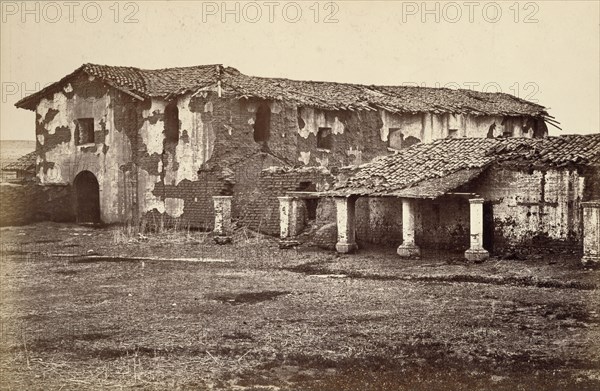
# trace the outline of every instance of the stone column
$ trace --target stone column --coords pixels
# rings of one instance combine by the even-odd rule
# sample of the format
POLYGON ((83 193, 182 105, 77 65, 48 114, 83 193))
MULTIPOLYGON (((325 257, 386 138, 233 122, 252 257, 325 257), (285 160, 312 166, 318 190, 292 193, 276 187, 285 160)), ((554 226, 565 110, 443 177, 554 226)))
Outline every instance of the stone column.
POLYGON ((355 237, 355 209, 356 197, 336 197, 335 199, 337 215, 337 235, 338 237, 336 247, 337 252, 342 253, 349 253, 355 251, 357 248, 355 237))
POLYGON ((232 196, 213 196, 213 202, 215 214, 215 219, 214 228, 213 232, 218 236, 228 236, 231 232, 232 225, 231 214, 231 210, 232 196))
POLYGON ((283 197, 278 197, 280 206, 279 208, 280 216, 280 239, 284 240, 295 237, 298 233, 298 199, 290 196, 281 196, 283 197))
POLYGON ((470 261, 481 262, 489 258, 489 252, 483 248, 483 207, 484 199, 479 198, 469 200, 470 206, 470 248, 465 253, 465 258, 470 261))
POLYGON ((585 265, 600 265, 600 200, 583 202, 581 204, 583 208, 583 256, 581 261, 585 265))
POLYGON ((402 243, 397 250, 398 255, 404 258, 416 257, 420 256, 420 248, 415 243, 415 200, 414 199, 402 199, 402 243))

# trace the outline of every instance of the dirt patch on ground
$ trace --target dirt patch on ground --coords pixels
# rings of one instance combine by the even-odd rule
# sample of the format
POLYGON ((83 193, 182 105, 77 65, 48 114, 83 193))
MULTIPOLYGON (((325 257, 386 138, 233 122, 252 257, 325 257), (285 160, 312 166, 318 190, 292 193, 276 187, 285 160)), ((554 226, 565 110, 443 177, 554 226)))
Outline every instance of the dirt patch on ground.
POLYGON ((290 291, 262 291, 258 292, 229 293, 213 295, 215 294, 211 294, 206 295, 206 297, 211 300, 216 300, 221 302, 230 304, 234 305, 249 304, 254 304, 265 301, 273 300, 278 297, 283 295, 287 295, 291 293, 290 291))
POLYGON ((544 257, 519 261, 493 260, 476 266, 460 260, 453 254, 424 252, 423 260, 399 260, 394 251, 362 250, 357 254, 343 255, 307 248, 281 250, 273 239, 236 240, 232 245, 218 246, 203 233, 188 233, 171 241, 158 234, 116 245, 112 230, 56 224, 44 224, 2 230, 4 250, 2 256, 0 368, 2 387, 27 390, 132 388, 148 390, 179 389, 252 390, 548 390, 600 390, 600 321, 600 292, 595 287, 600 278, 600 271, 582 268, 578 259, 544 257), (79 261, 83 255, 64 256, 68 245, 113 259, 79 261), (171 262, 174 253, 182 259, 229 259, 233 262, 171 262), (147 257, 158 258, 154 261, 133 260, 147 257), (33 243, 31 238, 41 238, 47 242, 33 243))
MULTIPOLYGON (((379 281, 398 281, 396 280, 411 281, 446 282, 491 284, 498 285, 509 285, 529 287, 570 289, 593 290, 597 289, 596 283, 577 281, 563 281, 551 279, 545 279, 534 276, 525 276, 521 277, 507 276, 487 276, 468 274, 432 275, 396 275, 376 274, 327 268, 324 264, 316 262, 302 264, 292 267, 288 267, 282 268, 283 270, 317 276, 334 276, 342 278, 363 279, 379 281)), ((425 265, 425 267, 435 267, 431 265, 425 265)))

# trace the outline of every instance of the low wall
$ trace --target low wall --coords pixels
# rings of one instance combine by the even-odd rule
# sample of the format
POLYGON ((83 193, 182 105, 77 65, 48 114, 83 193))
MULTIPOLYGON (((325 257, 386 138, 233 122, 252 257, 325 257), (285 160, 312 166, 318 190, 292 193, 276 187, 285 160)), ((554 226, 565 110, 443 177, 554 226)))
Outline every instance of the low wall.
POLYGON ((18 184, 0 183, 0 226, 21 225, 39 221, 75 221, 71 186, 55 185, 45 186, 34 184, 18 184))

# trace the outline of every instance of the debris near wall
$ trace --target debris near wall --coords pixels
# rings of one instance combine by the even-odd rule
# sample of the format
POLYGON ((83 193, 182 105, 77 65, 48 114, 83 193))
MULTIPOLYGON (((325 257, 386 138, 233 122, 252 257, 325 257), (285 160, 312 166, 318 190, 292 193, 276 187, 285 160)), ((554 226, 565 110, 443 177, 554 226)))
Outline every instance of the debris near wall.
POLYGON ((329 223, 322 226, 315 232, 312 237, 312 241, 317 247, 322 248, 328 250, 335 250, 335 246, 337 241, 337 222, 332 222, 334 223, 329 223))
MULTIPOLYGON (((323 167, 301 167, 297 168, 285 167, 268 167, 261 172, 258 187, 258 201, 254 204, 256 208, 248 215, 255 217, 267 216, 268 218, 260 221, 261 225, 260 231, 273 235, 278 235, 280 230, 279 219, 279 201, 277 197, 285 196, 291 193, 300 192, 309 194, 313 192, 318 192, 329 188, 334 178, 330 171, 323 167)), ((309 220, 316 220, 318 205, 322 201, 307 199, 300 201, 300 210, 297 216, 299 226, 303 230, 309 220)))

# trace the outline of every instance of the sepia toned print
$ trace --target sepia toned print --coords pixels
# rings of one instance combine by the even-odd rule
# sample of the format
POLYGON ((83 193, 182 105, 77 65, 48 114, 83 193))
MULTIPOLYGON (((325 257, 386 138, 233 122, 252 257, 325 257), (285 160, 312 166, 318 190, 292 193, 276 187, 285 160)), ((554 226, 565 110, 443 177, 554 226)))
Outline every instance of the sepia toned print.
POLYGON ((1 239, 0 382, 3 389, 384 390, 595 390, 600 388, 600 308, 599 304, 600 226, 599 5, 594 2, 349 2, 132 1, 36 2, 2 1, 1 239))

